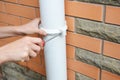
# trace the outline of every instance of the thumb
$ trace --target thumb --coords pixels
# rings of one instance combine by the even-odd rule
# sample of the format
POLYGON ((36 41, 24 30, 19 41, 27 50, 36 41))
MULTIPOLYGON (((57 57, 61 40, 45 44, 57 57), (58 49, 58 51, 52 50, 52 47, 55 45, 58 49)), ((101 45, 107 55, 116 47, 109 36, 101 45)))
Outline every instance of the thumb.
POLYGON ((47 34, 44 30, 38 29, 38 34, 46 36, 47 34))

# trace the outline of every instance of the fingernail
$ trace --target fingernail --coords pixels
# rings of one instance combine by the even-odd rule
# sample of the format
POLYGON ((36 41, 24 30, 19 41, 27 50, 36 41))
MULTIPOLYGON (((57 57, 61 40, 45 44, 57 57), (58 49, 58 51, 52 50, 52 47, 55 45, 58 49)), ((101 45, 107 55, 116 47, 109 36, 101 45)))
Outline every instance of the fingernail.
POLYGON ((45 45, 45 41, 43 40, 41 44, 44 48, 45 45))

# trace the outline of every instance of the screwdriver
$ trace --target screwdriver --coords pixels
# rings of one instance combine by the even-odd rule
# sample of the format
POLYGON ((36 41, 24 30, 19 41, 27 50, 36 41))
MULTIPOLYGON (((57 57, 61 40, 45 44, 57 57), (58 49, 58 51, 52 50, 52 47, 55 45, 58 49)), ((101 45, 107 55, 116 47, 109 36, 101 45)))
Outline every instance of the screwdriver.
POLYGON ((52 40, 58 36, 61 35, 62 31, 58 30, 60 31, 56 33, 47 33, 47 35, 52 36, 54 36, 48 39, 43 40, 41 44, 44 48, 45 44, 46 43, 52 40))

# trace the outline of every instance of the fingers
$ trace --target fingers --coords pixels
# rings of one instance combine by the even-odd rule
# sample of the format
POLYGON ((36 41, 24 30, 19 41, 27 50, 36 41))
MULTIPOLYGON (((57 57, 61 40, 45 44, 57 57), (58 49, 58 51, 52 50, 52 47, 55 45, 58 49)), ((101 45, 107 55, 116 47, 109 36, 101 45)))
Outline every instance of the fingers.
POLYGON ((38 28, 40 23, 40 18, 36 18, 30 23, 34 23, 33 27, 35 24, 36 26, 34 27, 36 27, 34 31, 39 34, 42 35, 46 36, 48 34, 46 32, 38 28))
POLYGON ((38 32, 41 36, 42 35, 46 36, 48 34, 43 30, 39 29, 38 32))
POLYGON ((30 46, 33 51, 38 52, 40 51, 41 47, 37 45, 32 43, 30 46))
MULTIPOLYGON (((42 35, 46 36, 47 34, 44 30, 38 29, 37 32, 38 33, 41 35, 42 35)), ((40 22, 40 18, 37 18, 32 21, 35 21, 38 25, 39 27, 40 22)))
POLYGON ((30 40, 32 43, 40 45, 40 44, 42 41, 42 39, 34 37, 30 37, 30 40))
POLYGON ((36 51, 35 53, 32 49, 30 50, 29 51, 29 52, 27 56, 26 56, 21 59, 21 62, 28 61, 31 59, 29 58, 35 58, 37 55, 36 51))
POLYGON ((31 51, 30 49, 29 56, 33 58, 37 56, 37 52, 36 54, 32 49, 31 51))
POLYGON ((30 58, 33 58, 37 56, 40 51, 44 46, 44 42, 41 38, 31 37, 24 37, 26 38, 22 40, 28 42, 24 45, 28 45, 25 47, 29 48, 24 51, 26 51, 24 56, 23 60, 20 61, 29 61, 30 58))
POLYGON ((28 60, 30 59, 28 53, 23 53, 24 56, 22 57, 20 61, 22 62, 26 61, 30 61, 28 60))
POLYGON ((37 55, 36 51, 35 53, 32 49, 30 50, 29 51, 29 52, 27 56, 26 56, 21 59, 21 62, 28 61, 31 59, 29 58, 35 58, 37 55))
POLYGON ((40 18, 35 18, 34 21, 39 24, 40 20, 40 18))
POLYGON ((45 45, 45 41, 41 40, 43 39, 37 38, 31 38, 32 43, 37 44, 42 47, 46 46, 45 45))
POLYGON ((35 19, 31 21, 34 23, 35 23, 39 24, 40 20, 40 18, 35 18, 35 19))

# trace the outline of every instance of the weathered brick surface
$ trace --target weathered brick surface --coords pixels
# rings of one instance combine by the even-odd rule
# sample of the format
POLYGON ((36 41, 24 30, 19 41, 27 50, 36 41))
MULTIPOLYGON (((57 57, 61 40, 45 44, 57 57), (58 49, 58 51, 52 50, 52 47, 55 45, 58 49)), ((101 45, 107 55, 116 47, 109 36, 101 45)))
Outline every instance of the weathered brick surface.
POLYGON ((79 1, 92 3, 102 4, 113 5, 120 6, 120 0, 72 0, 75 1, 79 1))
POLYGON ((76 80, 96 80, 94 79, 89 77, 78 73, 74 74, 76 75, 76 80))
POLYGON ((87 63, 95 66, 99 68, 103 67, 101 65, 101 58, 102 58, 100 54, 98 54, 85 50, 78 48, 76 48, 75 54, 76 60, 81 61, 85 63, 87 63))
POLYGON ((22 67, 14 63, 6 63, 2 65, 3 76, 3 80, 46 80, 45 77, 46 76, 41 75, 30 70, 28 68, 22 67))
POLYGON ((104 3, 104 0, 72 0, 75 1, 79 1, 92 3, 104 3))
POLYGON ((76 32, 82 34, 94 37, 99 38, 105 40, 112 41, 113 42, 120 43, 120 26, 112 25, 99 22, 92 21, 90 20, 86 20, 78 18, 75 19, 75 24, 76 32))
POLYGON ((118 60, 105 56, 101 54, 98 54, 88 51, 78 48, 76 48, 76 60, 81 61, 85 63, 87 63, 91 65, 93 65, 104 70, 105 70, 109 71, 118 75, 120 75, 120 60, 118 60))

